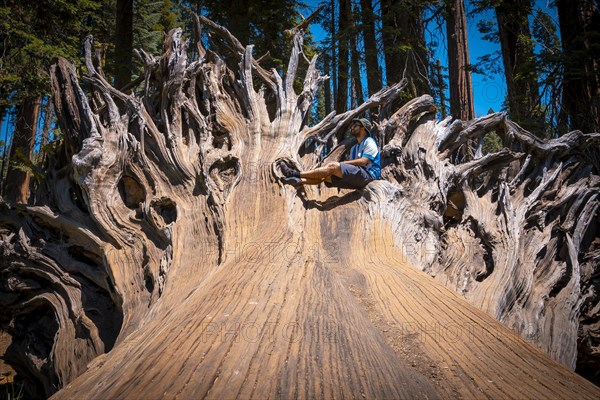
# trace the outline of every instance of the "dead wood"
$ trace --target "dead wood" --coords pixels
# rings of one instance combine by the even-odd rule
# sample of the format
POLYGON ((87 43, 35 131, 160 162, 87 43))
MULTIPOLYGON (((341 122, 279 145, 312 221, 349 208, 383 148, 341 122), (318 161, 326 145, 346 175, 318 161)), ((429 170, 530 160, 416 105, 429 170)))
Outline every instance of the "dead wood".
POLYGON ((87 43, 86 63, 91 93, 83 92, 72 64, 58 58, 51 69, 54 105, 64 138, 49 160, 44 180, 38 185, 33 204, 1 203, 0 333, 9 339, 0 357, 28 382, 30 396, 63 398, 340 397, 436 398, 459 397, 599 397, 600 390, 568 369, 592 370, 598 363, 598 293, 595 284, 599 261, 597 135, 573 132, 555 140, 541 141, 498 113, 471 121, 436 121, 430 96, 416 98, 395 111, 390 108, 408 82, 386 87, 362 105, 341 115, 331 114, 312 128, 303 125, 324 77, 317 69, 316 58, 311 59, 299 94, 293 88, 302 54, 302 29, 295 29, 292 54, 285 76, 262 69, 252 54, 252 46, 243 47, 226 29, 198 15, 197 26, 219 36, 237 58, 235 63, 197 42, 198 58, 190 61, 181 29, 170 31, 161 57, 138 52, 145 65, 144 93, 125 93, 112 87, 93 63, 90 38, 87 43), (306 151, 307 138, 320 145, 337 136, 341 144, 323 161, 340 160, 350 143, 342 139, 352 119, 372 109, 376 135, 388 159, 383 179, 355 192, 313 187, 298 191, 279 182, 278 160, 306 169, 321 163, 320 150, 306 151), (464 163, 454 164, 450 155, 463 144, 492 131, 502 136, 507 148, 464 163), (560 366, 520 336, 549 354, 560 366), (277 101, 268 105, 267 94, 277 101))

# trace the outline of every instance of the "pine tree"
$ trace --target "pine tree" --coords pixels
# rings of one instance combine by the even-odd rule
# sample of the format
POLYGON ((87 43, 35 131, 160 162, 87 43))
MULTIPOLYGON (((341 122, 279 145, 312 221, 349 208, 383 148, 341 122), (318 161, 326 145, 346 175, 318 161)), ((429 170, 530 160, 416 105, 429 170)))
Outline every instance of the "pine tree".
POLYGON ((563 104, 569 119, 569 125, 571 129, 578 129, 587 132, 600 132, 600 2, 596 0, 557 0, 557 4, 562 42, 564 65, 564 81, 563 104))
POLYGON ((375 25, 376 16, 373 10, 372 0, 361 0, 362 33, 364 40, 364 50, 367 75, 368 94, 370 95, 378 91, 382 87, 381 72, 379 64, 377 42, 376 40, 375 25))
POLYGON ((352 16, 349 21, 349 32, 351 48, 351 68, 352 106, 353 108, 364 102, 364 95, 362 81, 360 64, 361 64, 362 55, 359 49, 359 31, 354 22, 360 14, 360 10, 354 8, 352 16))
POLYGON ((337 87, 338 89, 335 104, 335 109, 338 114, 347 110, 347 105, 349 94, 348 88, 349 78, 349 27, 351 15, 350 0, 340 0, 340 5, 338 29, 338 50, 339 54, 338 58, 337 75, 337 87))
POLYGON ((404 77, 408 79, 409 98, 430 92, 428 74, 429 64, 425 41, 423 16, 424 8, 431 2, 423 0, 404 0, 396 2, 389 0, 381 0, 382 34, 386 67, 386 78, 388 86, 398 82, 404 77))
POLYGON ((469 53, 464 0, 446 0, 446 18, 448 49, 450 98, 450 111, 451 115, 462 120, 470 120, 475 117, 474 108, 473 90, 471 78, 469 53))
POLYGON ((532 24, 532 32, 535 42, 539 44, 539 52, 535 55, 537 70, 539 76, 540 96, 542 107, 540 111, 544 113, 545 125, 544 137, 554 137, 560 132, 566 132, 567 128, 561 120, 560 116, 565 114, 561 111, 562 83, 562 72, 561 45, 557 32, 558 28, 550 15, 540 9, 537 9, 532 24))
POLYGON ((117 88, 122 88, 131 81, 133 66, 133 32, 134 0, 117 0, 116 7, 115 30, 114 43, 115 41, 115 84, 117 88))
POLYGON ((507 85, 508 95, 509 114, 511 118, 528 130, 541 134, 543 130, 539 109, 540 100, 536 66, 528 18, 532 11, 532 0, 503 0, 496 5, 495 9, 504 67, 504 73, 507 85))
POLYGON ((9 108, 15 108, 17 117, 12 135, 13 141, 10 154, 11 160, 4 188, 6 197, 13 201, 26 202, 29 185, 29 175, 24 166, 29 163, 35 141, 41 98, 47 95, 49 90, 48 68, 54 56, 62 56, 76 61, 80 50, 81 37, 87 29, 93 15, 101 6, 101 0, 84 0, 72 1, 60 0, 49 2, 35 2, 26 4, 17 0, 5 0, 0 8, 0 26, 2 34, 0 41, 0 53, 2 58, 0 64, 0 112, 4 113, 9 108))

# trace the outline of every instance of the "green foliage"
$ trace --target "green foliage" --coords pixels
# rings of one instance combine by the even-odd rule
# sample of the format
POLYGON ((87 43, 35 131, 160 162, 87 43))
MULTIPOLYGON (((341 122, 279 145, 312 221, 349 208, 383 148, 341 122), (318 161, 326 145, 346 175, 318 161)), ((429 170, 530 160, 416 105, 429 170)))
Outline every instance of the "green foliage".
POLYGON ((5 0, 0 8, 0 69, 0 109, 11 107, 25 97, 44 95, 49 91, 48 68, 54 56, 62 56, 75 61, 80 51, 81 36, 85 30, 87 21, 101 6, 101 0, 42 0, 34 2, 25 2, 18 0, 5 0))
POLYGON ((484 75, 484 81, 487 81, 489 76, 493 76, 494 74, 498 74, 503 71, 502 64, 502 56, 500 51, 495 51, 495 52, 478 57, 476 63, 471 65, 471 72, 479 74, 484 75))
MULTIPOLYGON (((305 5, 295 0, 258 0, 238 1, 206 0, 204 1, 178 1, 179 7, 186 6, 182 10, 183 17, 191 21, 187 16, 192 12, 201 13, 229 29, 232 33, 237 34, 243 45, 250 43, 254 44, 254 55, 257 59, 268 53, 268 57, 264 59, 261 63, 266 69, 275 68, 281 73, 286 69, 291 50, 291 38, 284 33, 300 23, 301 19, 298 10, 305 5), (240 4, 247 4, 247 8, 243 10, 238 9, 240 4)), ((304 53, 310 58, 315 51, 312 37, 307 33, 304 42, 304 53)), ((187 29, 191 34, 191 27, 187 29)))
POLYGON ((559 129, 558 124, 558 116, 560 112, 560 100, 562 93, 562 61, 561 46, 557 31, 557 26, 549 15, 543 11, 538 9, 535 12, 532 24, 532 32, 535 43, 536 51, 535 62, 538 73, 542 99, 543 103, 540 108, 540 113, 545 116, 545 120, 546 126, 544 134, 547 137, 555 137, 559 129))
POLYGON ((19 400, 23 399, 24 395, 24 384, 17 385, 17 388, 15 388, 15 384, 11 382, 10 386, 11 386, 10 392, 8 388, 6 388, 6 394, 5 392, 6 398, 8 400, 19 400))
POLYGON ((173 8, 173 3, 168 0, 164 1, 146 0, 134 0, 134 7, 133 30, 133 49, 143 49, 152 54, 159 54, 162 50, 162 45, 166 32, 177 26, 177 15, 173 8))
POLYGON ((477 21, 477 27, 478 31, 482 34, 482 39, 488 41, 492 43, 499 43, 498 28, 494 20, 484 19, 480 19, 482 20, 477 21))
POLYGON ((495 153, 501 150, 504 146, 500 137, 495 131, 487 133, 484 137, 483 142, 483 154, 495 153))
POLYGON ((0 400, 20 400, 24 398, 24 382, 15 383, 14 376, 10 373, 4 373, 2 379, 0 379, 0 385, 4 386, 4 390, 0 390, 0 400))
POLYGON ((35 179, 39 181, 43 178, 43 172, 40 167, 35 164, 23 150, 22 148, 17 148, 15 153, 15 157, 10 160, 10 168, 22 171, 27 172, 35 179))

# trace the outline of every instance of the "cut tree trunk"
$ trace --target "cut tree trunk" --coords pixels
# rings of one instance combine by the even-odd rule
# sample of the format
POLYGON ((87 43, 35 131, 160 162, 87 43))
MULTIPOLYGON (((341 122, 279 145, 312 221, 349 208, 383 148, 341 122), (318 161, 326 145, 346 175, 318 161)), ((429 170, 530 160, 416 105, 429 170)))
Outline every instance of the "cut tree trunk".
MULTIPOLYGON (((600 137, 573 132, 554 142, 536 139, 500 114, 463 122, 436 121, 434 100, 425 94, 391 111, 407 81, 386 87, 354 110, 328 116, 312 128, 302 125, 323 80, 311 59, 300 95, 293 90, 303 38, 301 30, 296 32, 286 76, 264 70, 252 57, 252 46, 245 47, 223 28, 200 16, 197 21, 227 42, 240 61, 231 66, 209 49, 201 49, 202 58, 188 62, 180 28, 170 32, 162 57, 139 53, 146 66, 147 92, 142 98, 116 91, 93 67, 90 40, 86 41, 88 80, 95 94, 89 97, 81 90, 74 68, 62 58, 51 69, 54 106, 64 137, 62 149, 50 160, 45 182, 38 187, 40 203, 28 206, 1 203, 0 334, 12 343, 1 357, 16 371, 31 396, 47 396, 62 388, 53 398, 311 398, 315 397, 420 398, 599 398, 600 389, 573 372, 578 343, 590 346, 588 355, 597 365, 597 299, 592 277, 598 274, 598 167, 586 158, 600 137), (378 107, 376 126, 388 162, 382 179, 361 190, 295 189, 280 183, 279 161, 305 168, 316 166, 319 152, 298 155, 308 137, 319 144, 347 129, 353 118, 378 107), (511 147, 464 164, 452 164, 448 157, 467 140, 494 130, 503 134, 511 147), (488 312, 486 314, 440 283, 440 279, 488 312), (273 113, 264 100, 268 90, 278 100, 273 113), (518 336, 522 334, 563 366, 518 336), (264 86, 256 92, 254 79, 260 79, 264 86)), ((339 160, 348 144, 343 141, 323 162, 339 160)))

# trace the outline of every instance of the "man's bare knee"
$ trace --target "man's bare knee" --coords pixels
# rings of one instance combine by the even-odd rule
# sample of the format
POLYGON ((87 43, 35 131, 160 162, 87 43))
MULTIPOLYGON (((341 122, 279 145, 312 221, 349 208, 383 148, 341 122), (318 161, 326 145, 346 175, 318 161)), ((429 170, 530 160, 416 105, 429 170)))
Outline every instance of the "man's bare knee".
POLYGON ((330 175, 334 175, 341 178, 342 175, 340 163, 338 162, 333 162, 329 164, 328 171, 330 175))
POLYGON ((339 170, 340 166, 339 162, 330 162, 325 165, 325 166, 331 174, 339 170))

